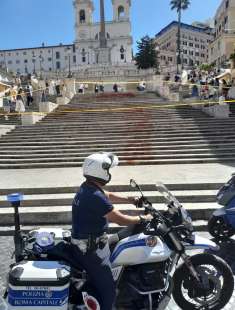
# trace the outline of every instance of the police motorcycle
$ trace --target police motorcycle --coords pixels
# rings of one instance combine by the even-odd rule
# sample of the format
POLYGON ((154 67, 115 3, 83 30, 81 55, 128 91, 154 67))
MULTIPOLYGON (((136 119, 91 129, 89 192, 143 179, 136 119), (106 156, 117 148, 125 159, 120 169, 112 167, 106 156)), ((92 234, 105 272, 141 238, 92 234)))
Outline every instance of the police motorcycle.
MULTIPOLYGON (((126 228, 111 236, 109 241, 111 250, 110 260, 114 279, 117 285, 117 292, 116 309, 134 309, 157 310, 165 309, 172 296, 177 304, 181 309, 210 309, 215 310, 222 309, 229 301, 234 289, 234 281, 231 269, 222 259, 213 255, 204 253, 188 256, 188 251, 197 249, 202 250, 207 249, 214 250, 218 248, 216 244, 193 233, 192 221, 188 213, 162 183, 156 184, 156 189, 164 196, 167 203, 167 210, 161 213, 153 206, 143 194, 139 186, 135 181, 131 179, 131 186, 140 191, 141 196, 137 204, 137 208, 143 208, 145 213, 152 215, 152 220, 126 228)), ((66 251, 66 246, 70 246, 70 232, 59 228, 42 228, 31 232, 27 235, 22 234, 20 230, 19 205, 23 197, 17 194, 7 196, 15 211, 15 254, 16 262, 10 268, 7 289, 4 295, 6 310, 56 310, 82 309, 95 310, 100 310, 99 304, 92 289, 92 285, 85 271, 66 262, 63 255, 66 251), (61 257, 54 257, 53 248, 65 246, 61 257)))
POLYGON ((215 211, 212 215, 208 222, 208 230, 211 235, 216 238, 229 238, 235 234, 235 174, 233 174, 231 179, 221 188, 217 194, 217 202, 224 207, 215 211))

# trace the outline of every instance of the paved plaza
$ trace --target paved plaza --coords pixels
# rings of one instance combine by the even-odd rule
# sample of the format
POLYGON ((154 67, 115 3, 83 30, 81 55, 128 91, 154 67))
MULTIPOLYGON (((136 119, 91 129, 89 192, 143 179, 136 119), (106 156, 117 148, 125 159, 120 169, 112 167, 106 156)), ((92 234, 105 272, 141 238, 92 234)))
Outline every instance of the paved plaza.
MULTIPOLYGON (((140 184, 153 184, 158 181, 169 184, 182 184, 205 183, 224 183, 230 178, 231 174, 235 172, 235 168, 233 164, 212 163, 214 164, 196 164, 166 165, 122 166, 113 169, 111 185, 128 185, 131 178, 134 178, 140 184)), ((81 167, 75 167, 73 168, 25 169, 18 169, 0 170, 0 188, 3 189, 30 188, 65 187, 69 186, 74 187, 78 186, 84 180, 81 167)))
MULTIPOLYGON (((0 259, 0 291, 1 295, 4 290, 5 286, 5 280, 9 265, 13 261, 11 258, 13 250, 13 238, 11 237, 0 237, 1 261, 0 259)), ((235 262, 233 263, 232 264, 233 258, 234 256, 235 258, 235 242, 232 241, 231 243, 222 247, 221 251, 226 257, 226 259, 230 264, 234 271, 235 273, 235 262)), ((231 310, 235 309, 235 292, 230 302, 224 309, 227 310, 231 310)), ((172 300, 166 310, 180 310, 175 304, 172 300)), ((201 233, 199 234, 205 237, 209 237, 210 236, 206 233, 201 233)), ((0 306, 0 310, 1 310, 1 304, 0 306)))

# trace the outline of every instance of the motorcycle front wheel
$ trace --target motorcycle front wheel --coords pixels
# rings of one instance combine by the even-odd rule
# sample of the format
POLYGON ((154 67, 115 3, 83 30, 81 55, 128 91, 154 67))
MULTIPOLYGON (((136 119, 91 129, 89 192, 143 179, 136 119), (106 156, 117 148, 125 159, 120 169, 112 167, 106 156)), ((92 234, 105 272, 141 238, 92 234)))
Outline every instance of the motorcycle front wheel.
POLYGON ((234 279, 232 271, 225 261, 215 255, 207 254, 199 254, 191 257, 191 261, 199 276, 200 282, 195 279, 191 274, 188 268, 185 264, 181 265, 175 272, 173 279, 174 286, 173 291, 173 296, 175 301, 180 308, 184 310, 207 309, 216 310, 223 309, 224 307, 229 301, 233 293, 234 287, 234 279))
POLYGON ((219 217, 213 216, 209 219, 208 226, 208 230, 211 235, 216 238, 228 238, 234 235, 234 231, 231 226, 227 223, 225 221, 223 217, 219 217))

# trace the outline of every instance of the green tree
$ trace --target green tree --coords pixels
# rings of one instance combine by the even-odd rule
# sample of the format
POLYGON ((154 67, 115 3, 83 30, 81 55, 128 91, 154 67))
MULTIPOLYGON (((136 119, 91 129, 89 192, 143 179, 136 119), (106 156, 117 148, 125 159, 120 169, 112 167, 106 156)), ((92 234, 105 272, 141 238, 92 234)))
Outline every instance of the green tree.
POLYGON ((209 72, 213 70, 214 68, 214 64, 209 64, 205 63, 200 65, 200 70, 204 71, 208 71, 209 72))
POLYGON ((181 64, 181 28, 181 24, 182 10, 186 10, 189 6, 190 4, 190 0, 171 0, 170 4, 171 6, 171 10, 176 10, 178 14, 178 25, 177 44, 177 73, 179 73, 179 64, 181 64))
POLYGON ((138 41, 137 42, 137 47, 138 51, 135 57, 136 63, 138 69, 143 69, 154 68, 158 69, 159 67, 158 56, 159 52, 156 48, 157 46, 154 40, 155 39, 153 39, 146 35, 138 41))

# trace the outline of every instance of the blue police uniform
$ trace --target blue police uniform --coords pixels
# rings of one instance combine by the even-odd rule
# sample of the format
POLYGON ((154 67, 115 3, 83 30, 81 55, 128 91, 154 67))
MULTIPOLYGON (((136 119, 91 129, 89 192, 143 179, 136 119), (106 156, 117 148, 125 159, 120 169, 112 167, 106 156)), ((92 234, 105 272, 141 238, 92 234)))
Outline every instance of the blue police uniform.
POLYGON ((100 246, 100 242, 95 242, 101 238, 107 230, 108 222, 105 215, 113 210, 113 206, 101 189, 94 184, 87 181, 81 185, 80 189, 74 198, 72 208, 72 242, 75 246, 76 255, 78 256, 79 261, 88 274, 92 284, 96 290, 98 300, 101 306, 101 310, 111 310, 115 299, 115 285, 109 263, 109 251, 108 242, 100 246), (84 251, 83 255, 81 255, 82 250, 79 246, 80 242, 86 240, 92 240, 93 244, 84 251))

